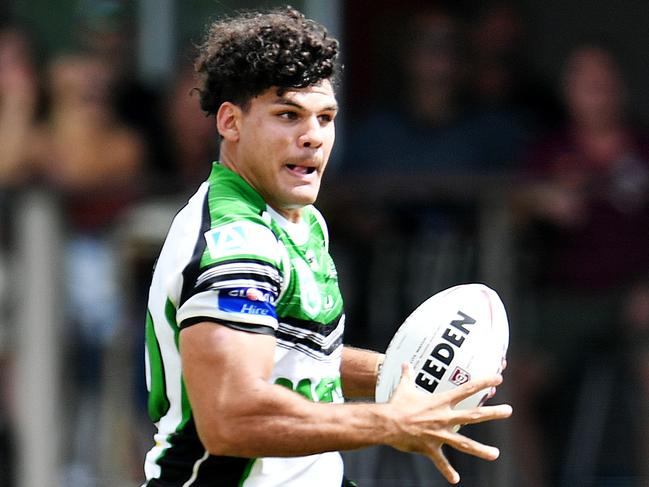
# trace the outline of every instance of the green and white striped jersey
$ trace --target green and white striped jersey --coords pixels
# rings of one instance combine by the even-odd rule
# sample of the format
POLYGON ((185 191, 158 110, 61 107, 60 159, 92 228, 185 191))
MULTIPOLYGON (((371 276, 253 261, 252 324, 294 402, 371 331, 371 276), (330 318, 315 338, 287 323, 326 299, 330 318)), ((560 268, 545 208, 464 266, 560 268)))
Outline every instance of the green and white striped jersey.
POLYGON ((174 219, 155 267, 150 290, 146 323, 146 371, 149 394, 148 413, 158 428, 154 446, 146 456, 145 469, 148 486, 232 486, 277 487, 317 485, 338 487, 342 482, 343 469, 341 457, 337 452, 295 458, 261 458, 255 459, 213 456, 208 454, 198 438, 183 380, 178 346, 180 329, 201 322, 217 322, 235 329, 275 335, 277 344, 271 382, 288 387, 314 401, 343 402, 339 370, 344 326, 343 304, 338 285, 336 269, 328 252, 328 236, 325 221, 313 206, 303 208, 300 224, 289 222, 270 208, 258 193, 239 176, 218 163, 214 163, 210 176, 174 219))

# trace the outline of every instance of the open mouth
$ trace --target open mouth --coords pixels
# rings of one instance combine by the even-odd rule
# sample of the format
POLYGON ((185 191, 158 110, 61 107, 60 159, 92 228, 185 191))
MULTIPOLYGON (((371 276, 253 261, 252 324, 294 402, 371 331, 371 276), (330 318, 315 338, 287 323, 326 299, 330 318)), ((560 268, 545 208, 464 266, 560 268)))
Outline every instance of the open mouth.
POLYGON ((296 165, 292 164, 287 164, 286 167, 291 171, 297 173, 306 175, 314 173, 316 169, 315 167, 303 166, 296 165))

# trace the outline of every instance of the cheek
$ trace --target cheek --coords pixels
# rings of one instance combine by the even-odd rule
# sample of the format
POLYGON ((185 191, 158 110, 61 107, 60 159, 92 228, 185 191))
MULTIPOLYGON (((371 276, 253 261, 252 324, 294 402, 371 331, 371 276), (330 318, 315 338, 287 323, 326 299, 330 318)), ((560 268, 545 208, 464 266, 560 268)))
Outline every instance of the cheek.
POLYGON ((330 152, 334 144, 335 140, 335 129, 333 125, 333 123, 329 129, 329 126, 325 137, 325 144, 327 152, 328 153, 330 152))

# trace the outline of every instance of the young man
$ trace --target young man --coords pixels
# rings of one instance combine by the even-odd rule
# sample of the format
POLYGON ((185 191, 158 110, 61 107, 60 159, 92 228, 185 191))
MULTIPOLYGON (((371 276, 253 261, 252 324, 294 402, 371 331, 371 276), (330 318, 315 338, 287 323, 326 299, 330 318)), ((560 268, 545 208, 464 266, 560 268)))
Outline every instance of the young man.
POLYGON ((322 27, 290 9, 262 14, 247 14, 212 25, 195 66, 202 77, 201 107, 214 116, 221 140, 220 162, 214 163, 209 178, 174 219, 153 275, 147 314, 147 373, 149 389, 149 413, 158 426, 155 445, 146 457, 147 486, 310 486, 337 487, 345 484, 342 461, 337 451, 381 444, 428 455, 451 483, 460 479, 440 450, 444 443, 470 454, 493 460, 498 456, 498 449, 477 443, 453 431, 456 425, 509 417, 510 406, 482 407, 472 411, 452 411, 454 403, 483 388, 497 386, 500 376, 470 384, 450 394, 424 395, 415 389, 407 367, 400 385, 389 404, 343 403, 343 397, 373 397, 380 354, 342 346, 344 316, 335 267, 328 253, 328 234, 323 218, 313 206, 333 143, 337 104, 333 87, 338 46, 322 27))

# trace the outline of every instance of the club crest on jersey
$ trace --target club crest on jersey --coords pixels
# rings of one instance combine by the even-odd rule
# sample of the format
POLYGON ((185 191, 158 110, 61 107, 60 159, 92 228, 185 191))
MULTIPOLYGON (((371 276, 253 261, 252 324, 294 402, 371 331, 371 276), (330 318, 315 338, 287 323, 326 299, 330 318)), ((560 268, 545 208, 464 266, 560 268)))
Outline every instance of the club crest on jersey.
POLYGON ((224 257, 238 255, 251 255, 264 257, 273 260, 277 260, 277 240, 269 229, 261 225, 248 221, 239 221, 220 226, 205 233, 205 237, 210 256, 214 259, 218 259, 224 257))
POLYGON ((312 271, 306 263, 305 261, 299 258, 294 258, 292 262, 297 273, 299 281, 301 300, 302 306, 305 312, 314 319, 321 311, 323 305, 321 293, 312 271))

